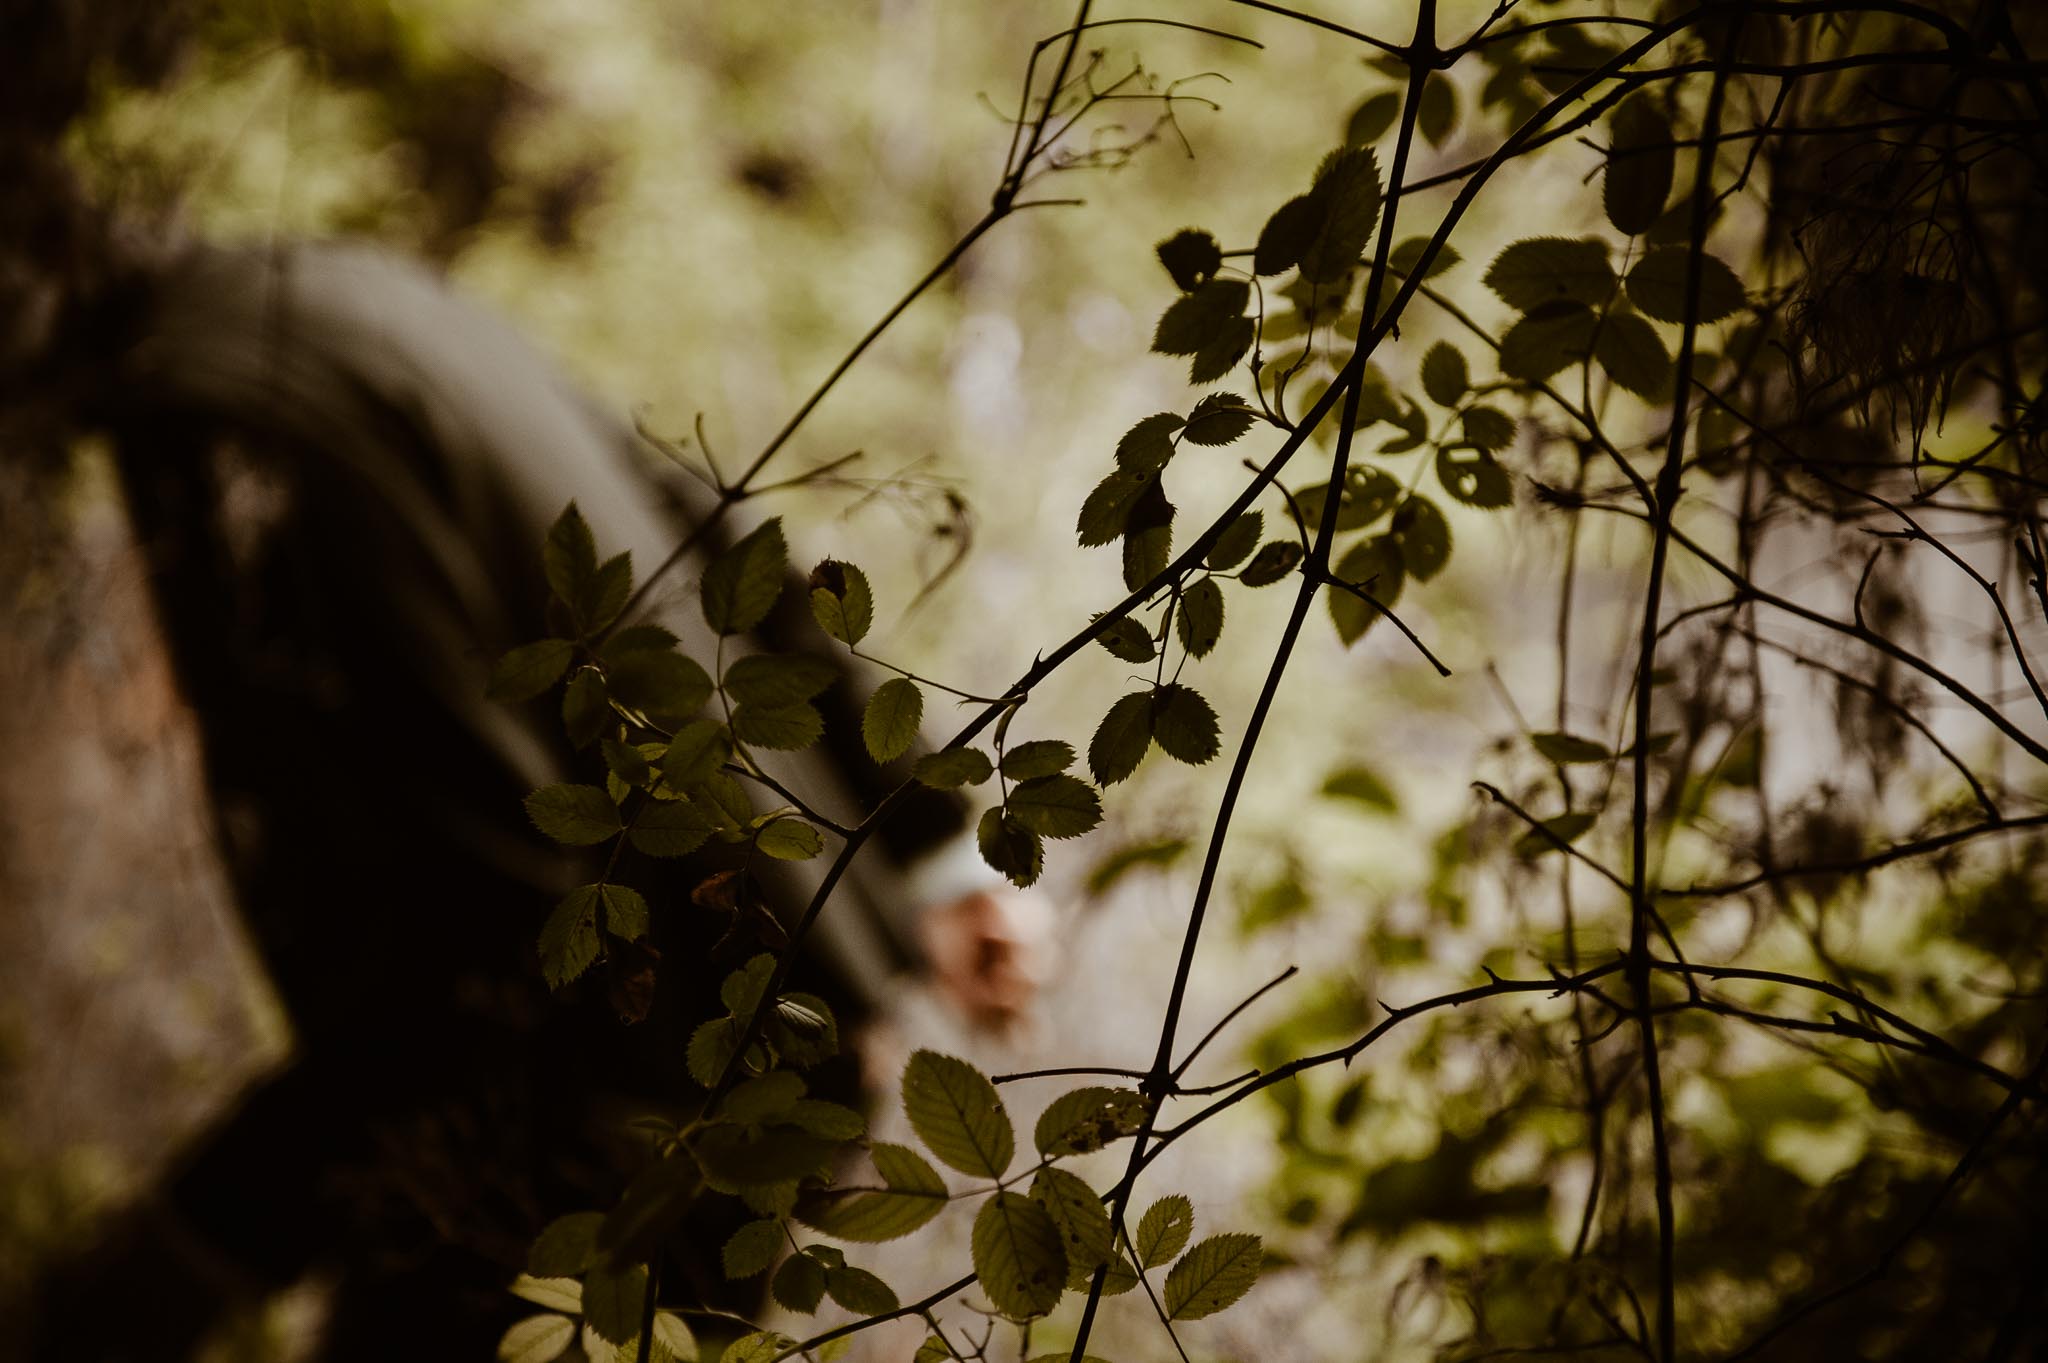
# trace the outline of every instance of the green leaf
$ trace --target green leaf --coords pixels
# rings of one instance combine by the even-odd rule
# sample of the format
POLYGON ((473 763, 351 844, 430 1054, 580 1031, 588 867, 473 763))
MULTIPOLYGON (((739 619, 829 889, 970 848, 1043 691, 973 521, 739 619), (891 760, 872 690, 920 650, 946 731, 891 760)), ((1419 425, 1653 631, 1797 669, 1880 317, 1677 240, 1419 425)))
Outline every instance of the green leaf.
POLYGON ((1238 317, 1225 322, 1210 341, 1192 359, 1189 370, 1189 383, 1204 384, 1216 381, 1228 374, 1250 348, 1256 336, 1256 325, 1250 317, 1238 317))
MULTIPOLYGON (((836 1020, 828 1003, 814 995, 793 991, 780 996, 769 1020, 768 1035, 786 1063, 801 1066, 820 1064, 836 1055, 839 1048, 836 1020)), ((831 1137, 833 1133, 810 1110, 799 1105, 791 1119, 814 1134, 831 1137)))
MULTIPOLYGON (((1332 569, 1332 575, 1339 581, 1357 586, 1382 606, 1391 607, 1396 603, 1405 583, 1405 576, 1398 553, 1391 546, 1387 537, 1383 536, 1353 545, 1332 569)), ((1328 607, 1341 641, 1347 646, 1355 642, 1382 614, 1381 609, 1351 592, 1333 588, 1327 592, 1328 607)))
MULTIPOLYGON (((600 747, 608 772, 617 782, 628 788, 639 788, 646 785, 653 773, 647 757, 638 747, 609 738, 601 739, 600 747)), ((623 794, 613 787, 607 792, 622 800, 623 794)))
POLYGON ((543 1278, 520 1273, 507 1288, 513 1295, 548 1308, 573 1313, 581 1312, 583 1286, 577 1279, 566 1277, 551 1277, 543 1278))
POLYGON ((1607 746, 1598 742, 1561 732, 1531 733, 1531 742, 1542 755, 1552 762, 1560 764, 1603 762, 1612 758, 1613 754, 1607 746))
POLYGON ((1062 1095, 1047 1106, 1034 1126, 1034 1144, 1042 1155, 1057 1156, 1090 1153, 1139 1130, 1149 1106, 1143 1095, 1131 1089, 1089 1086, 1062 1095))
POLYGON ((1671 192, 1675 166, 1675 151, 1671 127, 1649 97, 1638 93, 1623 101, 1610 118, 1610 154, 1604 176, 1603 203, 1609 221, 1625 235, 1636 236, 1646 232, 1658 219, 1671 192))
MULTIPOLYGON (((1204 563, 1210 570, 1223 571, 1231 569, 1251 555, 1257 545, 1263 529, 1262 513, 1255 510, 1242 514, 1223 531, 1205 556, 1204 563)), ((1149 636, 1146 636, 1145 657, 1127 660, 1140 662, 1149 660, 1151 653, 1149 636)))
POLYGON ((1653 401, 1669 400, 1673 383, 1672 364, 1662 338, 1650 324, 1632 314, 1614 313, 1604 318, 1594 342, 1594 357, 1613 381, 1623 389, 1653 401))
POLYGON ((1030 1187, 1030 1199, 1045 1209, 1060 1232, 1068 1267, 1067 1287, 1084 1289, 1096 1268, 1109 1260, 1114 1250, 1114 1230, 1096 1190, 1078 1176, 1053 1166, 1038 1170, 1030 1187))
POLYGON ((977 844, 984 861, 1020 887, 1027 887, 1037 880, 1042 870, 1043 846, 1039 835, 998 805, 984 812, 977 829, 977 844))
POLYGON ((903 755, 917 738, 922 715, 922 696, 918 687, 907 678, 895 677, 883 682, 874 693, 865 710, 862 726, 863 739, 870 756, 879 763, 886 763, 903 755))
POLYGON ((1428 581, 1438 574, 1450 558, 1452 546, 1449 524, 1437 506, 1427 498, 1417 495, 1408 498, 1393 517, 1389 537, 1398 549, 1404 573, 1418 581, 1428 581))
POLYGON ((703 611, 708 625, 720 634, 744 633, 761 624, 781 593, 787 566, 787 552, 779 518, 771 518, 716 557, 706 570, 700 590, 703 611))
POLYGON ((822 1139, 791 1125, 777 1125, 751 1127, 723 1125, 707 1128, 695 1139, 694 1152, 709 1184, 725 1192, 828 1174, 839 1143, 822 1139))
POLYGON ((828 636, 849 645, 858 644, 872 624, 872 595, 866 575, 854 564, 826 558, 813 569, 808 582, 813 617, 828 636))
POLYGON ((632 573, 629 553, 622 553, 605 561, 590 578, 574 606, 574 611, 586 632, 599 632, 615 620, 629 598, 632 585, 632 573))
POLYGON ((852 1266, 830 1269, 826 1276, 826 1290, 835 1302, 847 1310, 863 1316, 872 1316, 894 1311, 900 1306, 897 1295, 886 1282, 871 1272, 852 1266))
POLYGON ((541 927, 541 974, 550 988, 559 988, 589 968, 598 956, 598 886, 586 884, 568 891, 541 927))
POLYGON ((1096 642, 1115 656, 1128 662, 1141 663, 1150 661, 1154 655, 1154 646, 1150 634, 1138 623, 1127 617, 1120 617, 1105 628, 1096 638, 1096 642))
POLYGON ((922 1049, 913 1054, 902 1077, 902 1099, 905 1113, 921 1140, 946 1164, 966 1174, 1000 1179, 1014 1156, 1015 1140, 1011 1121, 996 1089, 980 1071, 963 1060, 922 1049))
POLYGON ((1155 249, 1158 258, 1178 287, 1185 293, 1196 289, 1213 277, 1223 264, 1220 246, 1211 234, 1199 229, 1188 228, 1159 243, 1155 249))
POLYGON ((1358 147, 1372 144, 1388 131, 1399 114, 1401 95, 1394 91, 1385 91, 1368 97, 1355 108, 1347 120, 1345 140, 1347 146, 1358 147))
POLYGON ((799 817, 783 817, 771 821, 759 830, 755 838, 755 845, 763 853, 778 860, 791 861, 806 861, 819 855, 823 849, 822 838, 817 828, 799 817))
POLYGON ((545 692, 565 673, 574 654, 574 646, 567 640, 550 638, 519 646, 505 653, 494 666, 486 691, 490 698, 501 701, 514 702, 529 700, 545 692))
POLYGON ((1157 579, 1164 571, 1171 554, 1171 518, 1174 508, 1161 497, 1159 502, 1164 514, 1140 523, 1138 519, 1146 510, 1142 503, 1134 512, 1133 522, 1126 530, 1123 542, 1123 578, 1128 589, 1136 590, 1157 579))
POLYGON ((737 659, 727 667, 723 681, 725 692, 736 703, 772 708, 808 701, 832 685, 839 677, 838 669, 824 659, 805 654, 756 654, 737 659))
POLYGON ((583 1293, 583 1316, 586 1324, 608 1343, 620 1344, 637 1336, 648 1273, 645 1263, 634 1263, 615 1268, 595 1267, 585 1274, 583 1293))
POLYGON ((1559 371, 1586 359, 1594 343, 1597 321, 1592 310, 1576 302, 1564 301, 1542 305, 1520 318, 1502 338, 1499 361, 1503 374, 1532 383, 1544 382, 1559 371))
POLYGON ((1310 196, 1320 199, 1317 232, 1303 248, 1299 264, 1303 278, 1319 282, 1335 282, 1358 263, 1378 218, 1381 200, 1379 174, 1373 151, 1368 147, 1354 147, 1333 154, 1325 160, 1310 196))
POLYGON ((1461 414, 1461 423, 1464 439, 1477 449, 1489 454, 1496 453, 1512 443, 1517 428, 1513 418, 1491 407, 1474 405, 1461 414))
POLYGON ((742 705, 735 708, 732 717, 733 733, 738 740, 750 746, 777 751, 797 751, 812 746, 824 736, 824 721, 818 710, 807 702, 789 706, 766 708, 742 705))
POLYGON ((1169 1272, 1164 1293, 1168 1318, 1175 1320, 1191 1320, 1218 1313, 1242 1297, 1257 1280, 1264 1260, 1259 1236, 1241 1233, 1228 1233, 1209 1237, 1193 1247, 1169 1272))
MULTIPOLYGON (((1690 246, 1659 246, 1645 252, 1626 277, 1629 297, 1644 314, 1659 321, 1682 322, 1690 246)), ((1745 304, 1745 292, 1736 274, 1717 257, 1702 251, 1698 319, 1701 323, 1714 322, 1739 310, 1745 304)))
POLYGON ((1187 852, 1188 843, 1179 837, 1147 840, 1117 848, 1099 860, 1089 871, 1085 887, 1090 896, 1100 896, 1134 870, 1148 866, 1169 867, 1187 852))
POLYGON ((1486 509, 1498 509, 1513 504, 1512 482, 1506 470, 1490 455, 1480 451, 1451 446, 1438 450, 1435 466, 1438 480, 1447 494, 1463 504, 1486 509))
POLYGON ((1244 400, 1231 393, 1216 393, 1203 398, 1190 412, 1184 430, 1184 439, 1195 445, 1214 447, 1228 445, 1243 435, 1252 425, 1256 413, 1244 400))
POLYGON ((775 968, 775 958, 764 952, 751 957, 744 965, 728 974, 720 987, 720 1000, 735 1017, 744 1020, 750 1017, 764 997, 775 968))
POLYGON ((1274 584, 1292 573, 1303 557, 1303 552, 1299 542, 1276 540, 1262 546, 1239 575, 1239 580, 1247 586, 1256 588, 1274 584))
POLYGON ((1567 301, 1596 306, 1608 299, 1616 283, 1606 243, 1594 238, 1534 237, 1517 242, 1502 250, 1486 273, 1483 282, 1510 305, 1527 313, 1546 304, 1567 301))
POLYGON ((714 688, 706 671, 691 658, 676 652, 635 651, 607 665, 607 684, 611 696, 631 709, 641 711, 662 728, 675 729, 693 717, 710 698, 714 688))
POLYGON ((1176 627, 1182 647, 1193 657, 1204 657, 1216 647, 1224 622, 1224 603, 1220 586, 1214 578, 1204 577, 1182 593, 1176 617, 1176 627))
POLYGON ((1419 103, 1417 127, 1431 147, 1440 147, 1448 138, 1456 126, 1458 107, 1457 88, 1445 73, 1431 70, 1427 75, 1419 103))
MULTIPOLYGON (((1389 263, 1391 268, 1404 276, 1412 275, 1420 263, 1424 252, 1429 244, 1430 238, 1425 236, 1412 236, 1395 245, 1390 254, 1389 263)), ((1429 266, 1424 275, 1425 279, 1433 278, 1453 268, 1462 258, 1447 241, 1431 259, 1429 266)))
POLYGON ((674 649, 680 642, 674 633, 662 626, 644 623, 621 628, 608 637, 599 647, 599 655, 608 663, 634 652, 649 651, 663 652, 674 649))
POLYGON ((684 857, 700 848, 720 825, 719 818, 692 799, 654 801, 638 815, 629 833, 629 840, 636 850, 653 857, 684 857))
POLYGON ((618 808, 607 792, 598 787, 578 784, 557 784, 536 789, 525 798, 525 810, 537 830, 556 841, 567 845, 586 846, 601 842, 619 832, 621 824, 618 808))
POLYGON ((1426 395, 1439 406, 1453 407, 1469 389, 1469 373, 1464 354, 1446 341, 1437 341, 1424 355, 1421 366, 1421 379, 1426 395))
POLYGON ((543 564, 546 578, 553 593, 565 605, 574 606, 596 569, 597 562, 593 536, 575 503, 571 500, 548 531, 543 547, 543 564))
POLYGON ((596 1211, 564 1215, 551 1222, 534 1241, 528 1252, 527 1273, 540 1278, 580 1276, 588 1267, 596 1250, 596 1235, 604 1217, 596 1211))
POLYGON ((815 1259, 804 1253, 797 1253, 784 1260, 774 1277, 771 1288, 774 1300, 787 1309, 802 1314, 813 1314, 820 1303, 827 1287, 827 1272, 815 1259))
POLYGON ((1543 820, 1539 829, 1531 829, 1520 836, 1512 846, 1515 853, 1524 858, 1532 858, 1558 850, 1560 845, 1573 843, 1592 827, 1598 817, 1593 812, 1575 811, 1543 820))
POLYGON ((1320 792, 1326 797, 1352 800, 1367 807, 1391 813, 1398 812, 1398 801, 1392 789, 1374 772, 1362 766, 1350 766, 1331 773, 1324 782, 1320 792))
POLYGON ((798 1075, 788 1070, 776 1070, 738 1084, 726 1098, 717 1115, 728 1120, 741 1123, 758 1123, 783 1120, 794 1103, 800 1100, 806 1091, 805 1081, 798 1075))
POLYGON ((1177 413, 1161 412, 1145 417, 1133 425, 1120 439, 1115 452, 1117 471, 1140 481, 1161 472, 1173 458, 1176 449, 1173 437, 1187 424, 1177 413))
POLYGON ((785 1115, 787 1121, 812 1135, 836 1142, 854 1141, 866 1133, 866 1120, 857 1112, 840 1104, 826 1100, 805 1098, 792 1105, 785 1115))
POLYGON ((686 1065, 693 1079, 706 1089, 714 1088, 735 1051, 740 1035, 739 1023, 730 1017, 708 1020, 694 1029, 686 1048, 686 1065))
POLYGON ((728 1347, 720 1357, 719 1363, 770 1363, 795 1347, 798 1341, 777 1332, 759 1331, 743 1337, 728 1347))
POLYGON ((1311 194, 1298 196, 1288 201, 1272 214, 1262 229, 1256 242, 1253 267, 1256 274, 1263 276, 1279 274, 1295 266, 1314 239, 1321 224, 1324 209, 1320 199, 1311 194))
POLYGON ((988 779, 995 769, 987 755, 974 747, 939 751, 922 756, 912 765, 912 774, 919 782, 936 789, 952 789, 964 785, 979 785, 988 779))
POLYGON ((586 667, 576 672, 565 691, 562 706, 562 716, 566 733, 572 745, 579 749, 585 747, 598 736, 610 716, 604 682, 597 670, 586 667))
POLYGON ((678 730, 661 760, 661 768, 664 778, 672 789, 680 789, 703 781, 722 768, 731 756, 730 738, 722 724, 709 718, 689 722, 678 730))
POLYGON ((1151 349, 1162 354, 1193 356, 1216 344, 1242 316, 1249 299, 1249 286, 1244 280, 1218 278, 1201 285, 1176 300, 1160 318, 1151 349))
POLYGON ((1085 782, 1071 775, 1051 774, 1022 781, 1012 789, 1008 802, 1009 818, 1031 831, 1048 838, 1063 839, 1081 836, 1099 824, 1102 816, 1100 799, 1096 791, 1085 782))
POLYGON ((1077 758, 1071 744, 1058 740, 1037 740, 1016 745, 1002 755, 1001 768, 1005 776, 1012 781, 1025 781, 1066 771, 1077 758))
MULTIPOLYGON (((1404 491, 1399 482, 1383 471, 1368 466, 1354 465, 1346 470, 1334 529, 1340 532, 1362 528, 1372 523, 1400 501, 1404 491)), ((1307 530, 1312 535, 1319 527, 1327 494, 1327 485, 1302 488, 1293 495, 1307 530)))
MULTIPOLYGON (((675 1314, 665 1311, 656 1311, 653 1330, 655 1346, 650 1363, 659 1358, 661 1350, 666 1349, 672 1363, 693 1363, 699 1352, 696 1339, 685 1323, 675 1314)), ((616 1363, 625 1363, 623 1358, 616 1363)))
POLYGON ((1151 736, 1169 756, 1189 765, 1201 765, 1214 758, 1219 750, 1219 726, 1214 710, 1200 694, 1182 684, 1167 684, 1154 692, 1151 716, 1151 736))
POLYGON ((1143 496, 1157 486, 1154 474, 1131 473, 1120 469, 1110 473, 1093 489, 1084 501, 1076 522, 1077 541, 1083 547, 1094 547, 1110 543, 1124 534, 1133 510, 1143 496))
POLYGON ((1182 1194, 1172 1194, 1155 1201, 1142 1217, 1135 1238, 1135 1248, 1143 1267, 1157 1267, 1171 1261, 1189 1241, 1194 1223, 1194 1213, 1190 1200, 1182 1194))
POLYGON ((564 1315, 543 1314, 529 1317, 516 1323, 508 1329, 499 1341, 496 1356, 500 1363, 549 1363, 567 1349, 575 1333, 575 1322, 564 1315))
POLYGON ((600 899, 605 911, 606 930, 615 936, 628 940, 639 940, 646 935, 649 924, 649 907, 645 899, 638 891, 624 885, 605 883, 600 887, 600 899))
POLYGON ((983 1205, 974 1222, 971 1240, 972 1262, 982 1289, 999 1313, 1013 1320, 1025 1320, 1050 1313, 1065 1289, 1067 1268, 1064 1245, 1058 1225, 1041 1205, 1015 1192, 998 1191, 983 1205))
POLYGON ((1150 691, 1130 694, 1118 699, 1098 726, 1089 746, 1089 767, 1097 783, 1106 787, 1128 778, 1144 758, 1152 740, 1150 691))
POLYGON ((825 1193, 798 1209, 799 1219, 823 1232, 855 1243, 878 1243, 910 1235, 934 1218, 948 1205, 948 1192, 941 1178, 921 1156, 904 1146, 876 1141, 870 1152, 887 1191, 825 1193))
POLYGON ((782 1223, 775 1218, 765 1218, 742 1225, 728 1240, 723 1248, 722 1259, 725 1275, 728 1279, 740 1279, 754 1276, 764 1271, 773 1264, 784 1242, 782 1223))

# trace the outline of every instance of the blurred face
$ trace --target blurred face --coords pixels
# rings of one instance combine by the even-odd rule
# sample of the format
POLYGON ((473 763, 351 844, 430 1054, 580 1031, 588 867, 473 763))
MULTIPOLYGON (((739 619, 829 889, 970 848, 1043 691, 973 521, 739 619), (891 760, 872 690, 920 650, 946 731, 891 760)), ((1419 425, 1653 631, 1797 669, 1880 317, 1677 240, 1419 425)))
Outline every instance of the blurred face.
POLYGON ((1051 910, 1042 896, 1003 887, 972 892, 927 913, 922 920, 924 943, 940 990, 975 1026, 996 1032, 1008 1029, 1025 1013, 1052 966, 1051 910))

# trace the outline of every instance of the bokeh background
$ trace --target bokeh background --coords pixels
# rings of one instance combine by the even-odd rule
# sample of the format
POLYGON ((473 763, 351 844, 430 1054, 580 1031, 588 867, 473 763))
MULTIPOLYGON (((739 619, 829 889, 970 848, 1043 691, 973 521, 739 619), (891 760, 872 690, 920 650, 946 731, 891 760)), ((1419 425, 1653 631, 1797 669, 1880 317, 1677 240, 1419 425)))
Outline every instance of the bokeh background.
MULTIPOLYGON (((365 236, 427 260, 539 341, 600 400, 730 472, 762 445, 857 336, 979 216, 1000 174, 1025 59, 1069 18, 1059 3, 443 0, 211 4, 161 80, 106 79, 66 144, 77 175, 159 242, 365 236)), ((1189 3, 1173 16, 1256 38, 1260 48, 1180 29, 1101 29, 1100 70, 1192 96, 1121 166, 1051 175, 1039 192, 1084 203, 1025 212, 1000 225, 890 331, 777 459, 786 476, 858 451, 832 480, 779 498, 798 561, 837 555, 868 571, 880 604, 869 651, 968 691, 992 695, 1122 592, 1116 551, 1074 547, 1074 514, 1133 421, 1189 402, 1182 361, 1146 353, 1154 319, 1175 294, 1151 246, 1192 223, 1239 247, 1308 176, 1361 100, 1394 84, 1341 40, 1218 3, 1189 3)), ((1457 553, 1403 613, 1456 673, 1445 681, 1386 628, 1345 649, 1318 613, 1289 673, 1223 862, 1222 893, 1182 1030, 1195 1034, 1289 964, 1305 973, 1252 1008, 1201 1063, 1198 1081, 1355 1033, 1376 998, 1415 998, 1475 980, 1481 965, 1527 973, 1557 945, 1554 923, 1530 933, 1527 869, 1455 870, 1513 833, 1469 788, 1474 776, 1514 784, 1540 768, 1518 735, 1559 726, 1614 737, 1634 626, 1638 539, 1620 519, 1581 528, 1571 707, 1558 718, 1554 590, 1568 521, 1530 503, 1510 510, 1450 509, 1457 553)), ((1296 1098, 1248 1103, 1174 1148, 1145 1186, 1191 1194, 1199 1228, 1261 1230, 1278 1264, 1253 1298, 1196 1335, 1206 1355, 1306 1360, 1419 1357, 1471 1328, 1450 1282, 1487 1256, 1569 1245, 1589 1167, 1568 1109, 1498 1139, 1485 1117, 1521 1056, 1510 1023, 1568 1011, 1543 1001, 1500 1008, 1497 1025, 1389 1042, 1361 1071, 1316 1075, 1296 1098), (1355 1199, 1359 1170, 1392 1167, 1449 1176, 1467 1201, 1381 1183, 1377 1198, 1416 1197, 1431 1215, 1370 1214, 1336 1251, 1323 1235, 1355 1199), (1484 1201, 1541 1168, 1554 1194, 1535 1208, 1484 1201), (1350 1086, 1371 1119, 1331 1124, 1330 1101, 1350 1086)), ((165 951, 140 951, 150 910, 101 898, 9 927, 27 941, 3 1014, 12 1077, 0 1148, 0 1289, 21 1293, 46 1259, 82 1242, 290 1045, 225 901, 165 951)), ((1022 1028, 997 1038, 968 1030, 935 998, 908 986, 876 1054, 931 1044, 1001 1073, 1061 1064, 1146 1065, 1221 774, 1155 759, 1109 796, 1104 828, 1055 852, 1042 889, 1059 917, 1040 1006, 1022 1028)), ((1757 1146, 1796 1185, 1823 1185, 1882 1135, 1857 1089, 1820 1083, 1763 1043, 1716 1057, 1754 1076, 1740 1136, 1723 1086, 1679 1089, 1680 1121, 1757 1146)), ((1569 147, 1503 175, 1456 239, 1464 260, 1444 285, 1489 326, 1510 316, 1476 281, 1498 246, 1537 230, 1570 235, 1596 226, 1592 150, 1569 147)), ((1224 715, 1226 756, 1256 693, 1287 605, 1283 590, 1234 593, 1222 650, 1187 673, 1224 715)), ((1084 740, 1130 669, 1094 650, 1040 691, 1013 736, 1084 740)), ((263 1308, 215 1357, 287 1358, 319 1321, 319 1284, 263 1308)), ((1243 446, 1176 465, 1183 525, 1200 524, 1241 486, 1243 446)), ((964 1224, 872 1257, 907 1298, 964 1259, 964 1224)), ((1786 805, 1814 796, 1842 756, 1821 728, 1771 755, 1786 805)), ((1158 1356, 1158 1327, 1126 1301, 1097 1335, 1104 1357, 1158 1356)), ((1483 154, 1491 127, 1461 121, 1416 153, 1421 174, 1483 154)), ((1881 956, 1916 942, 1923 908, 1903 893, 1862 944, 1881 956)), ((1405 389, 1439 321, 1417 310, 1381 365, 1405 389)), ((73 452, 80 527, 114 498, 90 442, 73 452)), ((1824 588, 1843 571, 1820 539, 1782 564, 1824 588)), ((1405 32, 1406 6, 1358 2, 1343 17, 1371 31, 1405 32)), ((1021 1125, 1066 1084, 1037 1080, 1007 1090, 1021 1125)), ((860 1341, 851 1358, 907 1357, 916 1334, 860 1341)), ((1753 941, 1758 928, 1735 907, 1702 940, 1753 941)), ((1404 204, 1405 236, 1433 228, 1443 198, 1404 204)), ((1945 629, 1963 646, 1984 627, 1961 598, 1945 629)), ((1712 587, 1681 562, 1672 589, 1681 606, 1712 587)), ((1109 106, 1128 134, 1152 124, 1153 105, 1109 106)), ((1476 24, 1488 5, 1446 4, 1446 33, 1476 24)), ((1786 680, 1787 713, 1833 701, 1786 680)), ((1755 228, 1740 202, 1720 230, 1734 244, 1755 228)), ((1668 874, 1713 855, 1680 840, 1668 874)), ((134 583, 109 547, 107 581, 134 583)), ((1421 455, 1382 464, 1405 479, 1421 455)))

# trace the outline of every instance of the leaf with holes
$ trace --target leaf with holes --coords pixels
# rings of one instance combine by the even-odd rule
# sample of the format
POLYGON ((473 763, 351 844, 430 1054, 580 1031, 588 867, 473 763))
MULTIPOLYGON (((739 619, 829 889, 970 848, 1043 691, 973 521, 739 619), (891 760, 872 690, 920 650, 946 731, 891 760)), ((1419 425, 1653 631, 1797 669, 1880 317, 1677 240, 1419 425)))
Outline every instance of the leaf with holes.
POLYGON ((1182 1194, 1172 1194, 1155 1201, 1141 1219, 1135 1238, 1135 1247, 1141 1263, 1146 1267, 1157 1267, 1171 1261, 1189 1241, 1194 1223, 1194 1213, 1190 1200, 1182 1194))

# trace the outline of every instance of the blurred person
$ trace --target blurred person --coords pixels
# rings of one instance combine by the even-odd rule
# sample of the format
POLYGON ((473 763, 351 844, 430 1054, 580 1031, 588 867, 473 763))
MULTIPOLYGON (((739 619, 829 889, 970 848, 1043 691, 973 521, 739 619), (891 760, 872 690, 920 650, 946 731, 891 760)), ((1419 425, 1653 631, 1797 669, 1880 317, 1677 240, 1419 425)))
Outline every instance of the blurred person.
MULTIPOLYGON (((368 246, 338 243, 194 249, 157 272, 136 301, 119 405, 108 416, 181 683, 199 717, 224 860, 295 1032, 294 1060, 188 1155, 173 1182, 49 1288, 39 1357, 181 1359, 229 1312, 304 1280, 331 1284, 320 1356, 484 1356, 517 1307, 502 1292, 534 1233, 555 1214, 609 1206, 628 1170, 617 1156, 620 1117, 700 1101, 682 1067, 689 1030, 717 1011, 717 982, 759 947, 718 939, 725 923, 689 902, 719 861, 704 854, 640 874, 655 912, 649 935, 550 999, 534 962, 534 933, 557 896, 589 877, 525 826, 520 797, 577 770, 550 702, 506 708, 482 697, 490 662, 507 647, 544 634, 539 548, 546 527, 573 498, 607 554, 626 548, 643 575, 710 511, 709 492, 649 477, 628 427, 593 404, 511 329, 416 265, 368 246)), ((856 861, 803 950, 793 983, 830 999, 850 1037, 904 971, 920 971, 977 1028, 1003 1030, 1023 1016, 1046 969, 1047 911, 979 864, 959 800, 919 788, 856 861)), ((776 766, 815 805, 854 822, 896 780, 861 752, 856 698, 845 680, 826 693, 827 743, 776 766)), ((665 1277, 664 1300, 729 1301, 713 1214, 665 1277)), ((713 655, 685 563, 650 596, 651 614, 703 662, 713 655)), ((796 591, 750 642, 764 649, 829 649, 796 591)), ((807 903, 823 862, 767 867, 765 905, 786 922, 807 903)), ((862 1081, 851 1053, 819 1080, 828 1094, 855 1099, 862 1081)))

